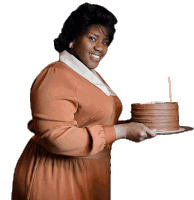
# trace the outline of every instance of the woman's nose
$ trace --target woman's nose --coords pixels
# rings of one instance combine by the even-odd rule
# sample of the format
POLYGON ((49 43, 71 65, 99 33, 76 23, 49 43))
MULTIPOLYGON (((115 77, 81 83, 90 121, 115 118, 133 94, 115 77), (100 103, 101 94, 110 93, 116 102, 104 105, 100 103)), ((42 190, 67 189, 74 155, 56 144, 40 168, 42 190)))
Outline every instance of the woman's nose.
POLYGON ((103 44, 101 42, 97 42, 95 45, 94 49, 97 51, 98 51, 102 52, 103 50, 103 44))

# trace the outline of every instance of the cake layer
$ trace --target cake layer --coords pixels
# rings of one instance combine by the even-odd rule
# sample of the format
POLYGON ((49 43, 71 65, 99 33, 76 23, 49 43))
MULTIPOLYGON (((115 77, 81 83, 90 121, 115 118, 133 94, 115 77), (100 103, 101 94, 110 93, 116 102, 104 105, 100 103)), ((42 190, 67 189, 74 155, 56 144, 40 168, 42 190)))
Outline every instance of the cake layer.
POLYGON ((176 102, 165 102, 163 103, 139 104, 139 103, 136 104, 132 104, 131 107, 132 118, 131 119, 132 122, 137 122, 145 124, 148 128, 153 129, 157 129, 157 131, 169 131, 178 130, 179 128, 179 122, 178 103, 176 102))

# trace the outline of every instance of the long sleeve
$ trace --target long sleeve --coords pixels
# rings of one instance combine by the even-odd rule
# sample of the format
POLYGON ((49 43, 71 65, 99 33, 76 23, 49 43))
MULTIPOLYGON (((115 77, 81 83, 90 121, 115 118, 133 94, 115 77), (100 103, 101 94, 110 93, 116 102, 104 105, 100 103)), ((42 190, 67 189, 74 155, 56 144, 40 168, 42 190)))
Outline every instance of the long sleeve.
POLYGON ((103 126, 99 124, 93 125, 88 125, 83 127, 79 127, 78 123, 75 119, 78 114, 80 115, 79 110, 79 98, 77 94, 76 84, 74 80, 69 72, 56 67, 57 63, 53 66, 50 66, 43 70, 37 78, 34 83, 31 90, 31 107, 33 119, 32 125, 34 130, 35 134, 34 140, 36 141, 44 147, 51 153, 56 154, 74 156, 83 156, 92 155, 104 149, 106 145, 115 141, 116 139, 116 135, 114 127, 110 125, 106 126, 103 126))

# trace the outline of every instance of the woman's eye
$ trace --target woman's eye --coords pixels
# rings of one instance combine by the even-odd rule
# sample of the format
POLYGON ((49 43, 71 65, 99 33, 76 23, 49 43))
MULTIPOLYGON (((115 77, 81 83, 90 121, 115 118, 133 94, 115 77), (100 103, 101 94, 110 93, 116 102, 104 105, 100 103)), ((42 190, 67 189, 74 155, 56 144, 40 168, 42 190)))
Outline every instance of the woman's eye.
POLYGON ((108 42, 105 42, 104 40, 103 44, 108 45, 108 42))
POLYGON ((95 40, 96 42, 96 38, 92 37, 89 38, 89 39, 94 42, 95 40))

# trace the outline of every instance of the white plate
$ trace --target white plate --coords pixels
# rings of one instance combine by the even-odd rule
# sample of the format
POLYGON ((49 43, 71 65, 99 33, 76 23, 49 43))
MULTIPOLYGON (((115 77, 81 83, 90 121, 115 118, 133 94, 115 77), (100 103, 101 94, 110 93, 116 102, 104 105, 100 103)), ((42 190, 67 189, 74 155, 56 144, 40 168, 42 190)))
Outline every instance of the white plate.
POLYGON ((168 131, 159 131, 155 133, 157 134, 170 134, 179 132, 183 132, 185 129, 186 128, 179 127, 179 129, 178 130, 168 131))

